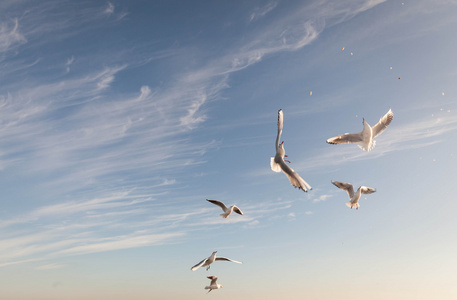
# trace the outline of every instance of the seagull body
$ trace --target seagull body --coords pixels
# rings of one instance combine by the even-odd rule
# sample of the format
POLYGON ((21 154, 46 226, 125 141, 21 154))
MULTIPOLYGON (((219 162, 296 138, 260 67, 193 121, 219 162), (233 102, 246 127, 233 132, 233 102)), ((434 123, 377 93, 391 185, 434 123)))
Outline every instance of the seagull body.
POLYGON ((206 270, 208 270, 210 269, 210 265, 215 261, 228 261, 237 263, 242 264, 242 262, 237 261, 222 257, 217 257, 216 255, 217 251, 214 251, 211 255, 210 257, 204 259, 200 262, 191 268, 192 271, 194 271, 201 267, 207 267, 206 270))
POLYGON ((301 189, 305 192, 312 189, 310 185, 297 173, 290 167, 286 164, 284 159, 285 155, 284 142, 279 143, 280 138, 282 133, 283 125, 283 112, 281 108, 278 112, 278 128, 276 142, 275 147, 276 145, 276 153, 275 157, 271 157, 270 165, 272 170, 276 172, 280 172, 283 171, 289 179, 292 185, 297 188, 301 189))
POLYGON ((233 212, 243 215, 242 211, 235 205, 228 207, 222 202, 217 200, 205 199, 208 201, 214 204, 219 206, 225 212, 222 214, 220 214, 221 217, 226 218, 233 212))
POLYGON ((218 277, 216 276, 207 276, 208 279, 211 279, 210 285, 205 287, 205 289, 209 289, 208 293, 210 292, 214 289, 218 289, 224 287, 220 284, 217 284, 217 281, 218 277))
POLYGON ((375 146, 377 142, 373 139, 381 134, 387 127, 391 122, 393 118, 393 113, 391 109, 372 127, 363 119, 363 130, 358 133, 346 133, 342 135, 333 137, 325 141, 330 144, 335 144, 354 143, 358 145, 362 150, 367 151, 371 151, 375 146))
POLYGON ((345 204, 352 209, 354 206, 357 210, 360 206, 358 202, 361 196, 361 194, 370 194, 375 192, 376 190, 373 188, 368 187, 364 186, 360 186, 354 194, 353 184, 348 183, 335 181, 331 181, 334 185, 341 189, 345 190, 348 194, 350 201, 345 204))

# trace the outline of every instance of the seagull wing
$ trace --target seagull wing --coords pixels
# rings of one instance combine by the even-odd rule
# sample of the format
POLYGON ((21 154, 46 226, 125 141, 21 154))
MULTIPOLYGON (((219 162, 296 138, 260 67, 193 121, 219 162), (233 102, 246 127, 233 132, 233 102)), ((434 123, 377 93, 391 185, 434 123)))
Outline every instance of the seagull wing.
POLYGON ((192 271, 195 271, 196 270, 205 264, 208 259, 209 258, 206 258, 191 268, 192 271))
POLYGON ((372 127, 373 138, 381 134, 387 127, 391 122, 393 118, 393 113, 391 109, 381 118, 380 118, 379 122, 372 127))
POLYGON ((360 189, 361 189, 361 193, 364 194, 370 194, 376 192, 376 189, 364 186, 361 186, 360 189))
POLYGON ((297 173, 285 163, 283 159, 281 158, 279 162, 279 164, 282 170, 287 176, 294 187, 301 189, 306 193, 308 189, 312 189, 310 185, 297 173))
POLYGON ((350 199, 352 199, 354 195, 354 191, 353 186, 352 184, 343 182, 335 181, 331 181, 332 183, 333 184, 339 188, 347 191, 348 194, 350 199))
POLYGON ((226 205, 220 201, 216 200, 206 199, 208 201, 220 207, 221 207, 221 209, 225 212, 227 209, 226 205))
POLYGON ((238 207, 234 205, 233 210, 234 212, 239 214, 242 215, 243 215, 243 213, 238 207))
POLYGON ((333 137, 328 139, 327 140, 326 142, 330 144, 338 144, 353 143, 357 143, 363 141, 362 131, 358 133, 346 133, 342 135, 333 137))
POLYGON ((208 279, 211 279, 210 286, 218 284, 216 283, 218 278, 217 276, 207 276, 208 279))
POLYGON ((281 136, 283 128, 283 113, 282 109, 279 109, 278 112, 278 119, 277 130, 276 147, 276 152, 278 152, 279 148, 279 143, 281 136))
POLYGON ((242 264, 242 262, 237 261, 229 259, 230 258, 220 257, 216 257, 215 261, 216 260, 217 261, 221 260, 219 261, 228 261, 236 263, 242 264))
POLYGON ((281 168, 276 160, 276 156, 278 156, 279 150, 280 140, 282 132, 283 126, 283 112, 281 108, 278 112, 277 134, 276 143, 275 142, 276 153, 275 157, 271 157, 270 165, 272 170, 275 172, 280 172, 281 170, 281 168))

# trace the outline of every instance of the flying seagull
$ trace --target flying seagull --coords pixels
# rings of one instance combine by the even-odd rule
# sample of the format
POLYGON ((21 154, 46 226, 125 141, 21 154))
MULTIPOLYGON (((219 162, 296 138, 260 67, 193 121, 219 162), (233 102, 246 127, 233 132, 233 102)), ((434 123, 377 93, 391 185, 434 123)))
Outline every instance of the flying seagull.
POLYGON ((210 269, 210 265, 215 261, 228 261, 237 263, 242 264, 242 262, 237 261, 222 257, 216 257, 216 255, 217 251, 214 251, 211 255, 210 257, 204 259, 200 262, 191 268, 192 271, 194 271, 201 267, 207 267, 206 270, 208 270, 210 269))
POLYGON ((354 206, 357 210, 360 206, 358 202, 361 196, 361 194, 370 194, 375 192, 376 190, 373 188, 368 187, 364 186, 360 186, 354 194, 354 189, 352 184, 348 183, 335 181, 331 181, 334 185, 341 189, 346 190, 349 196, 350 200, 350 201, 345 204, 352 209, 354 206))
MULTIPOLYGON (((270 165, 272 170, 276 172, 280 172, 283 171, 289 179, 292 185, 297 188, 301 189, 305 192, 312 189, 310 185, 297 173, 290 167, 285 163, 284 157, 288 157, 285 155, 284 142, 279 143, 280 138, 282 133, 283 125, 283 112, 281 108, 278 112, 278 126, 276 142, 276 153, 275 157, 271 157, 270 165)), ((290 161, 286 161, 290 163, 290 161)))
POLYGON ((342 135, 329 138, 326 142, 330 144, 335 144, 354 143, 358 145, 362 150, 367 151, 371 151, 375 146, 377 142, 373 139, 381 134, 387 127, 391 122, 393 118, 393 113, 390 108, 389 111, 372 127, 363 119, 363 130, 358 133, 346 133, 342 135))
POLYGON ((224 287, 220 284, 217 284, 217 281, 218 277, 216 276, 207 276, 208 279, 211 279, 210 285, 205 287, 205 289, 209 289, 208 293, 210 292, 214 289, 218 289, 224 287))
POLYGON ((221 217, 226 218, 233 212, 243 215, 243 212, 235 205, 233 205, 228 208, 227 207, 223 202, 217 200, 205 199, 208 201, 220 207, 225 212, 222 214, 220 214, 221 217))

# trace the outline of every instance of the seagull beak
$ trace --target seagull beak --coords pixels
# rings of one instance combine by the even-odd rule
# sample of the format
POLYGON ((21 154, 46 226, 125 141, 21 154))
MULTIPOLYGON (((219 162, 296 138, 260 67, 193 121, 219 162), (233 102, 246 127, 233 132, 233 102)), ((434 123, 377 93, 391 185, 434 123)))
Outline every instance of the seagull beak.
POLYGON ((282 140, 281 145, 283 145, 284 141, 283 142, 282 140))

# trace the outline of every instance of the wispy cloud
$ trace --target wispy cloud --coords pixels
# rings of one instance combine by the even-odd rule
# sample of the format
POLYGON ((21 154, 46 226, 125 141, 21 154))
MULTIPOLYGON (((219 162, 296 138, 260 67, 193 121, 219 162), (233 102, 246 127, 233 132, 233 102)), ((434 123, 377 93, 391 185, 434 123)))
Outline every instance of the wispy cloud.
POLYGON ((63 254, 67 254, 78 255, 92 253, 111 251, 115 250, 149 246, 154 245, 159 245, 164 243, 168 240, 182 235, 182 233, 169 233, 165 234, 142 235, 134 236, 118 236, 110 238, 108 241, 73 247, 57 252, 56 255, 63 254))
POLYGON ((315 203, 320 202, 328 200, 327 199, 332 197, 332 195, 328 195, 324 194, 325 195, 321 195, 318 197, 313 199, 312 201, 315 203))
POLYGON ((115 9, 114 5, 110 2, 108 2, 107 5, 106 9, 104 11, 105 14, 113 14, 115 9))
POLYGON ((27 42, 25 37, 19 30, 19 24, 18 19, 13 19, 11 23, 5 22, 0 23, 0 53, 6 52, 14 47, 27 42))
POLYGON ((251 14, 249 20, 251 22, 263 17, 266 15, 276 7, 278 3, 276 2, 269 2, 269 3, 262 7, 257 7, 251 14))

